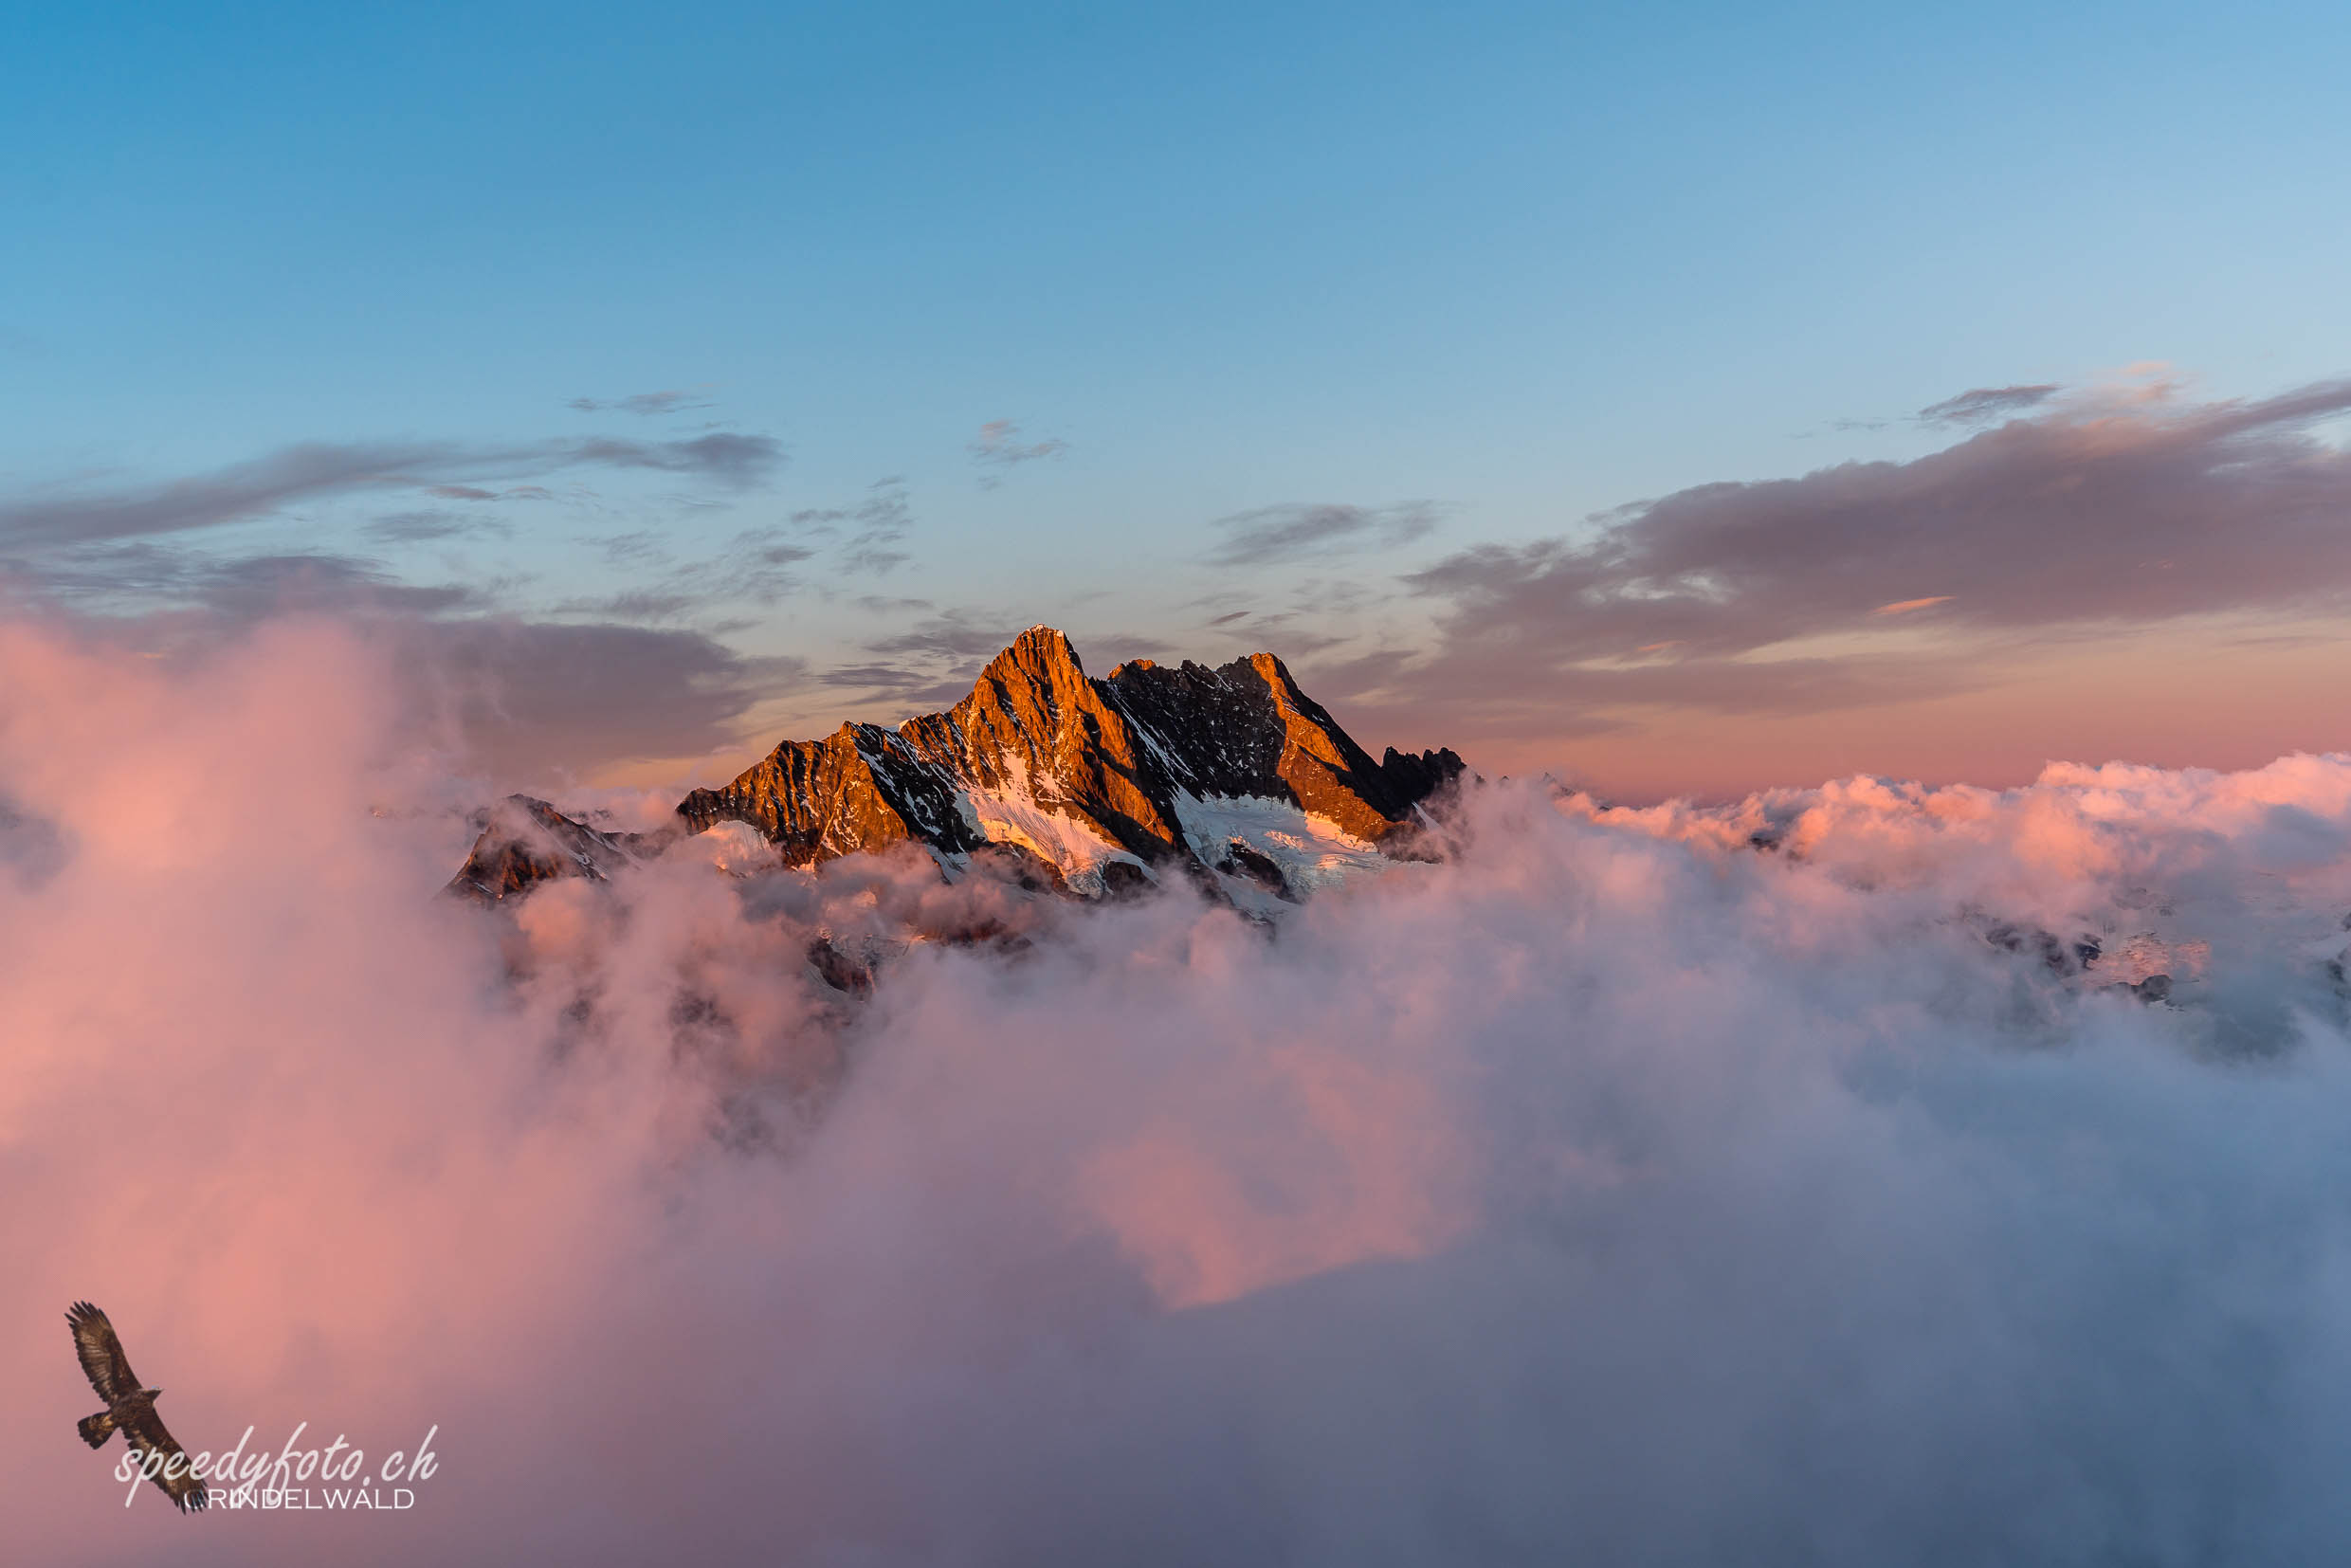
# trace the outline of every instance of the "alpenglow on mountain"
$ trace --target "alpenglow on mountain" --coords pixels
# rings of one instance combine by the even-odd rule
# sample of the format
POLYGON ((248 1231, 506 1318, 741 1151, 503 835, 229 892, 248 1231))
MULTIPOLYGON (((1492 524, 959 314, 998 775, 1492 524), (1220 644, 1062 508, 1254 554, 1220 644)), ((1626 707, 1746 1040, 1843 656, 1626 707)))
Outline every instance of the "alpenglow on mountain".
POLYGON ((984 669, 971 694, 952 708, 888 726, 847 723, 824 740, 788 741, 726 785, 692 791, 677 807, 678 828, 656 835, 606 834, 536 801, 515 796, 494 813, 451 890, 494 902, 553 876, 600 876, 678 836, 743 823, 766 840, 785 865, 805 868, 840 856, 919 844, 952 876, 980 859, 1057 889, 1089 898, 1182 876, 1246 907, 1301 895, 1400 859, 1418 858, 1427 800, 1464 771, 1451 750, 1369 757, 1269 652, 1213 667, 1133 661, 1089 678, 1065 634, 1041 625, 1023 633, 984 669))

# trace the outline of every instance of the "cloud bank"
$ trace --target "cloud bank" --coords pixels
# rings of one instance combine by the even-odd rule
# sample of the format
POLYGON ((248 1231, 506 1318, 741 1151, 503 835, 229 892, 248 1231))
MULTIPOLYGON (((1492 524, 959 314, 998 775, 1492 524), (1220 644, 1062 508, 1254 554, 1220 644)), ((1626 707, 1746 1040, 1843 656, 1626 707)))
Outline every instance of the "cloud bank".
MULTIPOLYGON (((1451 857, 1311 904, 1273 939, 1183 897, 1084 911, 892 863, 742 880, 743 845, 700 840, 608 887, 557 884, 501 915, 435 897, 469 831, 436 760, 403 738, 413 698, 380 641, 311 619, 159 661, 59 623, 0 627, 0 979, 11 1022, 0 1158, 19 1194, 0 1298, 17 1551, 90 1562, 637 1562, 697 1556, 860 1563, 1097 1561, 2309 1562, 2351 1547, 2336 1478, 2351 1447, 2351 1074, 2337 977, 2351 902, 2351 758, 2297 757, 2248 775, 2059 768, 2023 791, 1919 790, 1868 780, 1637 813, 1520 786, 1474 795, 1451 857), (401 1515, 177 1515, 121 1492, 68 1429, 90 1406, 58 1314, 80 1295, 105 1305, 191 1448, 343 1433, 376 1456, 439 1427, 440 1473, 401 1515), (2178 1006, 2152 1006, 2001 931, 2177 954, 2178 1006), (847 948, 902 943, 864 1004, 822 984, 801 959, 816 932, 847 948), (989 934, 902 947, 907 929, 989 934)), ((605 797, 626 826, 656 804, 605 797)))
MULTIPOLYGON (((2351 412, 2351 381, 2250 404, 2117 409, 2095 403, 2035 420, 2014 420, 1912 463, 1845 464, 1793 480, 1703 485, 1626 510, 1589 539, 1484 546, 1457 554, 1412 577, 1415 588, 1449 604, 1436 663, 1461 689, 1478 690, 1470 666, 1512 665, 1548 680, 1584 661, 1618 657, 1670 638, 1680 664, 1722 661, 1841 629, 1876 606, 1932 597, 1949 600, 1948 617, 1986 630, 2146 622, 2217 611, 2337 605, 2351 584, 2351 455, 2307 433, 2311 423, 2351 412)), ((1687 677, 1624 673, 1618 679, 1695 698, 1700 684, 1687 677)))
MULTIPOLYGON (((1946 448, 1905 462, 1844 463, 1792 479, 1701 484, 1600 515, 1572 533, 1460 549, 1403 578, 1433 627, 1311 668, 1319 688, 1369 726, 1527 748, 1611 732, 1645 738, 1690 775, 1719 765, 1722 745, 1758 746, 1757 735, 1707 741, 1708 726, 1756 717, 1845 716, 1984 693, 1976 751, 1998 750, 2030 730, 2032 759, 2068 755, 2069 727, 2040 715, 2039 689, 2128 648, 2141 655, 2135 677, 2103 669, 2083 711, 2145 710, 2190 691, 2167 729, 2180 742, 2233 729, 2231 706, 2194 691, 2216 643, 2281 633, 2324 637, 2351 596, 2351 454, 2329 430, 2351 410, 2351 382, 2323 383, 2255 402, 2196 402, 2160 379, 2067 393, 2043 386, 1977 389, 1922 415, 1972 432, 1946 448)), ((1814 730, 1814 754, 1851 755, 1827 722, 1814 730)), ((2249 677, 2273 685, 2302 676, 2274 665, 2249 677)), ((1544 760, 1563 764, 1570 748, 1557 743, 1544 760)))

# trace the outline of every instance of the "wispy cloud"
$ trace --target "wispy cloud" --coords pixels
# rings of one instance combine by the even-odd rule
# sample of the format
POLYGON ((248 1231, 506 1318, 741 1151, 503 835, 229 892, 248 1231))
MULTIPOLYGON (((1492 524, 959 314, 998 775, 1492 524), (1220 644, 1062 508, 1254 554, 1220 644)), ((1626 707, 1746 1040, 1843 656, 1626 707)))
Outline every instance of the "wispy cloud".
POLYGON ((1985 389, 1973 389, 1918 410, 1917 421, 1931 426, 1970 427, 2021 414, 2044 403, 2061 390, 2057 384, 2032 384, 1985 389))
POLYGON ((911 553, 898 547, 912 530, 914 520, 904 482, 895 476, 876 482, 855 505, 836 508, 810 508, 793 511, 787 520, 795 528, 813 536, 840 538, 837 562, 843 571, 884 575, 912 558, 911 553))
POLYGON ((1425 537, 1436 527, 1440 515, 1431 501, 1416 501, 1382 507, 1332 503, 1289 503, 1260 508, 1221 519, 1215 523, 1227 536, 1208 558, 1214 564, 1240 565, 1396 546, 1425 537))
POLYGON ((952 660, 989 659, 1011 643, 1020 629, 1010 617, 983 616, 961 611, 951 611, 920 622, 909 629, 864 644, 867 651, 891 656, 920 655, 952 660))
POLYGON ((765 479, 785 461, 781 443, 763 435, 717 432, 687 440, 646 442, 605 437, 491 446, 442 443, 302 444, 209 473, 100 492, 76 488, 49 489, 0 501, 0 547, 42 547, 162 535, 255 520, 294 505, 366 491, 415 489, 445 499, 477 500, 493 483, 583 467, 657 471, 742 490, 765 479))
POLYGON ((741 531, 713 555, 677 562, 665 536, 646 530, 586 541, 601 551, 606 565, 627 571, 631 581, 616 593, 566 599, 555 612, 627 622, 664 623, 701 617, 726 606, 772 606, 803 586, 798 567, 815 556, 813 548, 793 540, 782 526, 741 531))
POLYGON ((714 405, 696 392, 681 390, 665 390, 606 400, 600 400, 584 396, 572 399, 566 406, 582 412, 618 411, 645 417, 651 417, 710 408, 714 405))
POLYGON ((381 515, 367 524, 362 531, 367 538, 387 544, 414 544, 471 536, 491 535, 502 537, 512 535, 512 525, 505 520, 435 509, 422 509, 381 515))
POLYGON ((967 448, 975 463, 999 471, 982 476, 980 483, 984 488, 993 488, 1002 483, 1002 471, 1027 464, 1060 457, 1068 450, 1068 443, 1053 437, 1027 444, 1020 440, 1021 427, 1011 420, 994 420, 983 425, 967 448))

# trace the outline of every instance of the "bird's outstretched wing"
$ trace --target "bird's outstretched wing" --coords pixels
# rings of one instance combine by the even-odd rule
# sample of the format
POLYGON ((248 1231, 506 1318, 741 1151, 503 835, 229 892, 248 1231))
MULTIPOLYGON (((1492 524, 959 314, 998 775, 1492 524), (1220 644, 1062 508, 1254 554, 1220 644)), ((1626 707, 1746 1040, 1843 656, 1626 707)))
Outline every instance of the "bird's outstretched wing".
POLYGON ((204 1481, 189 1473, 185 1452, 164 1426, 151 1404, 137 1413, 122 1430, 127 1443, 138 1453, 143 1468, 182 1512, 205 1508, 210 1499, 204 1481), (174 1467, 171 1462, 176 1458, 180 1463, 174 1467))
POLYGON ((87 1302, 76 1302, 67 1313, 80 1363, 95 1391, 109 1407, 143 1387, 130 1367, 118 1336, 105 1314, 87 1302))

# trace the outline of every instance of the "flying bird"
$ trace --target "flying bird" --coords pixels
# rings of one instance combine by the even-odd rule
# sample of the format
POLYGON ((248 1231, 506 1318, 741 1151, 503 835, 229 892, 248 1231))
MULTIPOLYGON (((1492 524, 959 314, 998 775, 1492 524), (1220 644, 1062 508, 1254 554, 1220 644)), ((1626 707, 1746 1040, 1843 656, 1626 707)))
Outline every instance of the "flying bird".
POLYGON ((67 1313, 81 1367, 107 1409, 78 1422, 78 1433, 93 1449, 102 1447, 110 1433, 120 1430, 128 1445, 139 1454, 143 1470, 183 1512, 206 1507, 209 1499, 204 1481, 189 1472, 185 1452, 161 1422, 154 1404, 162 1390, 142 1385, 131 1368, 113 1326, 104 1313, 87 1302, 76 1302, 67 1313))

